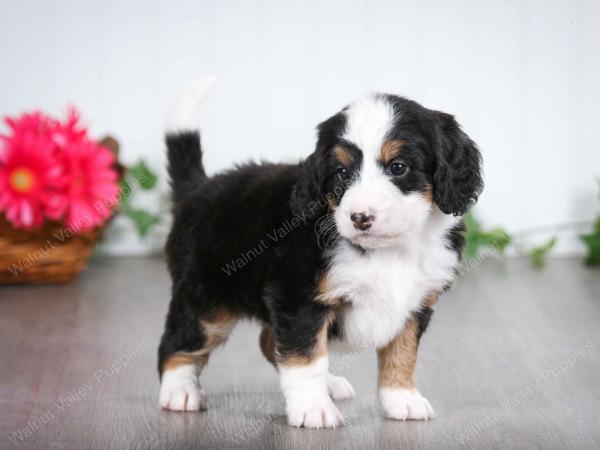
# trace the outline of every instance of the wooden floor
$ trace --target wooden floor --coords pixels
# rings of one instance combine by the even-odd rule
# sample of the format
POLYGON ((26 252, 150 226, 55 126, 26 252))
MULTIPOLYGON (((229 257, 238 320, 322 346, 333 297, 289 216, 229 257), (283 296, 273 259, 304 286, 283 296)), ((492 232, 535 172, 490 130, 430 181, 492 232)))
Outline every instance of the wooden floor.
POLYGON ((241 323, 224 349, 218 351, 205 372, 203 383, 209 394, 209 411, 202 413, 177 413, 161 411, 157 405, 156 350, 169 298, 169 283, 162 260, 97 260, 76 283, 58 287, 0 287, 0 448, 86 449, 105 448, 239 448, 262 449, 302 448, 385 449, 411 448, 538 449, 599 448, 600 434, 600 272, 584 268, 575 260, 554 260, 540 273, 529 268, 525 261, 488 261, 465 275, 441 299, 430 328, 423 338, 416 379, 421 391, 432 403, 438 417, 428 422, 398 422, 382 419, 376 404, 376 366, 374 354, 362 353, 332 356, 331 367, 354 383, 357 398, 339 403, 348 425, 334 430, 293 429, 286 425, 276 373, 258 351, 258 328, 252 323, 241 323))

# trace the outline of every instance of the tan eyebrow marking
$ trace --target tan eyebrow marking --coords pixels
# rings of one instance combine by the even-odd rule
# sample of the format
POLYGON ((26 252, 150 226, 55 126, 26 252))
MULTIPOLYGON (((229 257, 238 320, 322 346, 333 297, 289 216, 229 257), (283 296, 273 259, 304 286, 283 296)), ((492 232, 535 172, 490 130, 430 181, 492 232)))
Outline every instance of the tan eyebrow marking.
POLYGON ((334 147, 333 151, 336 158, 345 168, 349 167, 355 162, 353 155, 351 155, 349 151, 338 145, 334 147))
POLYGON ((387 140, 383 145, 380 152, 380 156, 379 160, 386 165, 399 155, 401 149, 405 142, 401 140, 387 140))

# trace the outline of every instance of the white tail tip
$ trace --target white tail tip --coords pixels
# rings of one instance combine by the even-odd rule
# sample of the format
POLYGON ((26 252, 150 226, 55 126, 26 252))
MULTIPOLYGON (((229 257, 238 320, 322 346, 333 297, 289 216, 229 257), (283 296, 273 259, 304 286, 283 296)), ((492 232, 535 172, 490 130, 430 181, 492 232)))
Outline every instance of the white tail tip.
POLYGON ((188 86, 176 99, 173 103, 168 116, 167 123, 166 132, 171 133, 192 132, 199 130, 199 121, 198 117, 199 107, 205 97, 211 90, 218 77, 216 73, 197 80, 188 86))

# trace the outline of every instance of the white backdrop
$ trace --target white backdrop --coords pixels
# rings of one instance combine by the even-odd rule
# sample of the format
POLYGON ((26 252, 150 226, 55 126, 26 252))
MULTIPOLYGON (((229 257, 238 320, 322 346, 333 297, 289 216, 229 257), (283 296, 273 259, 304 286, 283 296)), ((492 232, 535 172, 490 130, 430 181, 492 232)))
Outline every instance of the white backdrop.
MULTIPOLYGON (((441 1, 186 1, 64 1, 0 0, 0 113, 12 114, 36 107, 59 114, 70 101, 80 108, 96 136, 109 132, 120 138, 127 163, 143 155, 164 180, 162 130, 166 111, 173 96, 190 81, 207 73, 220 72, 220 79, 201 114, 206 167, 209 173, 249 158, 294 161, 310 153, 314 142, 314 126, 351 100, 369 91, 386 91, 411 97, 424 105, 453 113, 480 146, 485 158, 486 187, 476 211, 486 225, 502 224, 512 230, 566 221, 591 220, 598 211, 597 186, 593 178, 600 176, 600 146, 597 137, 600 118, 600 1, 491 1, 463 0, 441 1)), ((140 252, 161 242, 161 232, 141 241, 123 219, 113 231, 107 251, 123 253, 140 252)), ((557 253, 581 252, 577 239, 564 239, 557 253)), ((145 199, 150 206, 156 206, 156 199, 145 199)))

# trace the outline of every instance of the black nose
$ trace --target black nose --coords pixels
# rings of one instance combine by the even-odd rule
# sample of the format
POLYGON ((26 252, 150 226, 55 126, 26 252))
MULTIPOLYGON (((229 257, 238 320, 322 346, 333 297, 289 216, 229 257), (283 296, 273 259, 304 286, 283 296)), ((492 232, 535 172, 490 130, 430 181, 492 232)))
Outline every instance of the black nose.
POLYGON ((372 224, 375 219, 374 215, 368 215, 364 213, 352 213, 350 217, 353 223, 354 227, 363 231, 369 229, 372 225, 372 224))

